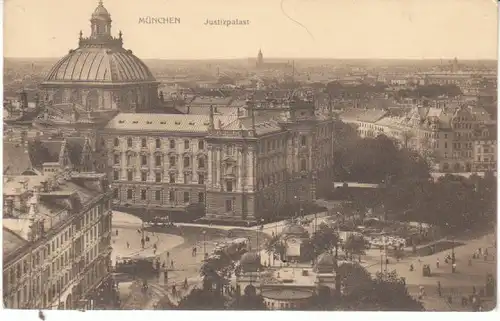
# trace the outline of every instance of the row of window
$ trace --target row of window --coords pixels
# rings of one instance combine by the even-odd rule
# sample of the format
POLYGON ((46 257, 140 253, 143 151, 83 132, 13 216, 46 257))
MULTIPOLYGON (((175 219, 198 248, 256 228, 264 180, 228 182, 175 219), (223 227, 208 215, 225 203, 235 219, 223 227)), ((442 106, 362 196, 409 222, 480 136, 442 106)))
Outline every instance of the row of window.
MULTIPOLYGON (((53 238, 51 242, 40 248, 32 253, 31 265, 33 269, 49 258, 54 253, 59 249, 66 247, 71 240, 73 233, 72 225, 70 226, 53 238)), ((4 280, 11 284, 15 284, 18 282, 22 275, 28 273, 30 265, 30 260, 27 258, 5 271, 7 275, 4 275, 4 280)), ((68 258, 70 254, 67 250, 59 256, 53 259, 52 265, 52 269, 48 271, 48 276, 67 264, 68 258)), ((100 211, 102 213, 102 204, 97 207, 95 207, 88 212, 83 216, 83 223, 86 225, 98 219, 100 211)), ((94 233, 98 233, 96 229, 94 233)))
MULTIPOLYGON (((162 201, 162 190, 154 190, 154 201, 162 201)), ((172 190, 168 194, 168 198, 169 202, 176 202, 176 192, 172 190)), ((183 192, 183 197, 182 199, 184 203, 188 203, 191 201, 190 196, 190 192, 183 192)), ((145 201, 147 200, 147 190, 143 188, 140 192, 140 200, 145 201)), ((134 200, 134 189, 127 189, 127 200, 134 200)), ((198 202, 202 204, 205 200, 205 192, 198 192, 198 202)), ((115 198, 118 199, 119 197, 118 190, 115 190, 115 198)))
MULTIPOLYGON (((155 141, 155 148, 158 149, 162 148, 162 141, 160 138, 156 138, 155 141)), ((141 148, 147 148, 148 146, 148 141, 146 138, 142 138, 141 141, 141 148)), ((171 149, 175 149, 176 147, 176 142, 174 139, 170 139, 172 140, 169 140, 169 148, 171 149)), ((203 150, 205 147, 205 142, 202 140, 198 140, 198 149, 203 150)), ((189 149, 191 146, 191 141, 189 140, 184 140, 184 149, 189 149)), ((132 149, 133 145, 133 139, 131 138, 127 138, 127 147, 132 149)), ((114 144, 115 148, 120 146, 120 142, 119 138, 114 138, 114 144)))
MULTIPOLYGON (((163 166, 162 161, 163 163, 163 156, 158 155, 154 157, 154 166, 159 167, 163 166)), ((175 167, 177 164, 177 156, 171 156, 168 158, 170 167, 175 167)), ((185 156, 183 159, 183 167, 191 167, 191 157, 185 156)), ((140 158, 141 162, 141 166, 148 166, 149 164, 147 155, 141 155, 140 158)), ((205 168, 205 157, 198 157, 198 168, 205 168)), ((120 165, 121 155, 117 154, 114 154, 113 161, 114 165, 120 165)), ((132 156, 128 155, 126 158, 126 162, 127 166, 133 166, 134 164, 132 156)))
MULTIPOLYGON (((183 184, 192 184, 192 173, 184 173, 183 178, 183 184)), ((178 183, 177 180, 177 173, 169 173, 168 176, 168 182, 172 184, 178 183)), ((154 178, 154 182, 159 183, 163 182, 165 176, 161 173, 155 173, 154 178)), ((141 176, 140 180, 143 182, 148 182, 149 173, 145 171, 141 172, 141 176)), ((120 171, 116 169, 113 173, 113 180, 118 182, 121 178, 120 171)), ((198 173, 198 184, 205 184, 205 175, 201 173, 198 173)), ((128 170, 127 175, 127 181, 134 181, 134 172, 128 170)))

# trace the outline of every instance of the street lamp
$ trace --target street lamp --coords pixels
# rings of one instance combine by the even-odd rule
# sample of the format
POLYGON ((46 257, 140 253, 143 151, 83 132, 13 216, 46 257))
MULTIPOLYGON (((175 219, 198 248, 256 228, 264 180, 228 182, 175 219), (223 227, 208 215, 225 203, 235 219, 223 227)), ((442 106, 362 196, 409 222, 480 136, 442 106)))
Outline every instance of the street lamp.
POLYGON ((207 254, 206 251, 206 231, 204 230, 202 231, 203 237, 203 248, 204 258, 205 258, 207 254))

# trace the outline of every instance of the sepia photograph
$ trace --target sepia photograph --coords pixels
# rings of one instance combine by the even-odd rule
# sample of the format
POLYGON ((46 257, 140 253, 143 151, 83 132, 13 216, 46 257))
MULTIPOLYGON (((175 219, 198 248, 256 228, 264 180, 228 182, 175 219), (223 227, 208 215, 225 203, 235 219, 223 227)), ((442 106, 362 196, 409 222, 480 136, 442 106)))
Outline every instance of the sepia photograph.
POLYGON ((497 123, 498 7, 494 0, 7 0, 3 2, 3 58, 2 310, 40 310, 39 321, 50 310, 350 311, 481 312, 497 310, 497 123))

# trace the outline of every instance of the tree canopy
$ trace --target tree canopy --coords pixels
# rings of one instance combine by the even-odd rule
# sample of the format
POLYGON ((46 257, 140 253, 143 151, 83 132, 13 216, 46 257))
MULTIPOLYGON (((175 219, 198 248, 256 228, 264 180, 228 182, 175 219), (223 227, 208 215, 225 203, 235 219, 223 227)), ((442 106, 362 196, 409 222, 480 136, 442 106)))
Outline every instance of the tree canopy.
POLYGON ((396 142, 384 135, 380 135, 375 138, 352 139, 349 144, 337 150, 335 170, 337 178, 344 181, 349 181, 371 183, 387 183, 387 180, 395 181, 399 180, 418 179, 429 179, 429 166, 423 158, 416 152, 403 148, 398 148, 396 142))

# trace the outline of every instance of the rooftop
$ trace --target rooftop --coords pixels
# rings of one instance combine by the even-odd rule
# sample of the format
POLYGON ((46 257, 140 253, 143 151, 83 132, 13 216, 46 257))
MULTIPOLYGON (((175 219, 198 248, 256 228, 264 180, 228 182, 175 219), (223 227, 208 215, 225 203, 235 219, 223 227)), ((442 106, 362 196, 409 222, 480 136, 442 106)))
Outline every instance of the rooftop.
MULTIPOLYGON (((208 132, 208 128, 210 124, 210 119, 209 115, 203 115, 189 114, 185 115, 181 114, 159 114, 143 113, 139 114, 133 113, 121 113, 116 116, 106 125, 105 129, 116 130, 145 131, 161 131, 180 132, 203 133, 208 132)), ((237 116, 218 116, 214 116, 214 125, 217 130, 235 120, 237 116)))
POLYGON ((5 206, 3 210, 4 250, 5 255, 13 253, 27 242, 31 229, 31 220, 41 221, 46 232, 62 223, 72 214, 81 210, 85 204, 103 193, 103 188, 99 182, 93 179, 84 180, 85 174, 80 174, 77 180, 70 177, 63 178, 61 175, 57 176, 51 173, 50 175, 24 176, 4 176, 3 197, 13 197, 15 201, 10 209, 5 206))

